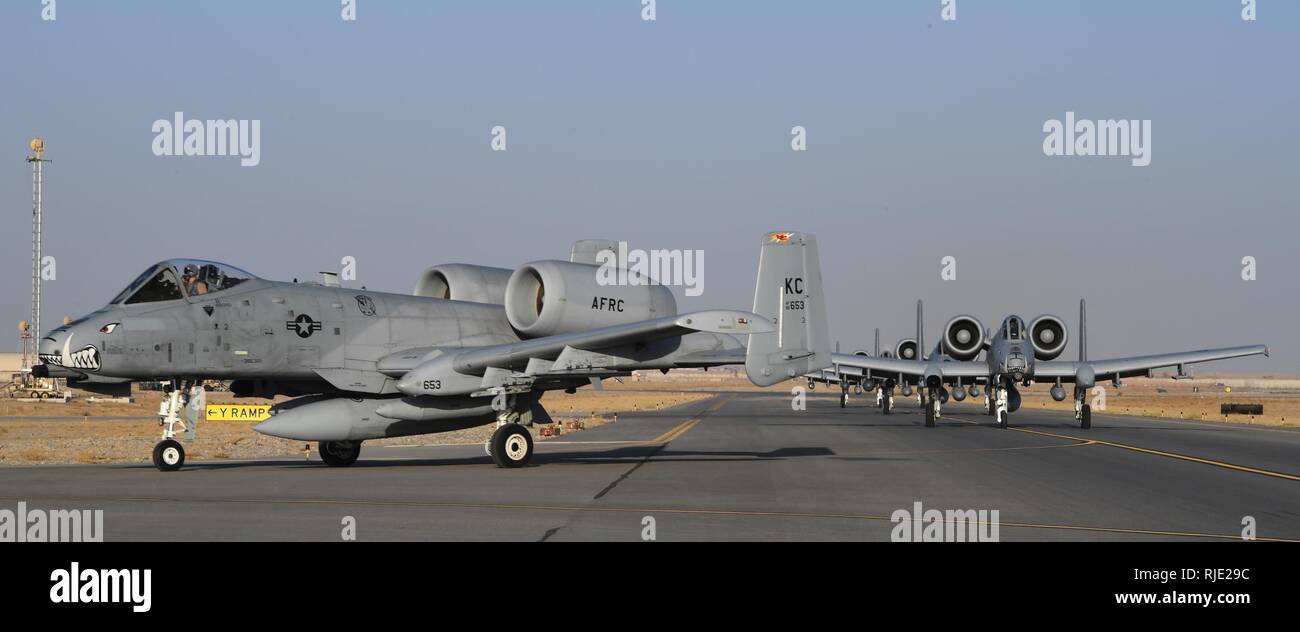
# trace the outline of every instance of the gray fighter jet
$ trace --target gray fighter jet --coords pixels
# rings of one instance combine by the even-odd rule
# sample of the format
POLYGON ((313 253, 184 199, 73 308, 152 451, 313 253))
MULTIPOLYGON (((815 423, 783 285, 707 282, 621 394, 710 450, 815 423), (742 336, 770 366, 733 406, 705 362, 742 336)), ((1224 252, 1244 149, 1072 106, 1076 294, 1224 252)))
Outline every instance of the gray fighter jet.
MULTIPOLYGON (((283 394, 297 398, 272 408, 272 416, 254 428, 267 435, 318 442, 321 459, 329 465, 352 465, 365 439, 433 433, 496 422, 497 428, 485 449, 499 467, 520 467, 533 456, 533 439, 525 426, 549 419, 539 400, 546 390, 569 390, 640 370, 744 364, 768 383, 800 375, 828 361, 828 352, 815 353, 807 317, 778 328, 769 319, 804 313, 804 295, 821 290, 814 238, 796 233, 772 233, 764 237, 754 312, 719 310, 679 314, 670 290, 629 270, 622 286, 602 283, 595 254, 616 244, 591 240, 577 242, 569 260, 535 261, 514 270, 459 264, 428 268, 412 296, 344 288, 331 284, 274 282, 226 264, 199 260, 170 260, 151 265, 104 307, 48 333, 40 340, 38 375, 67 378, 71 386, 121 396, 137 381, 165 381, 168 393, 159 412, 163 438, 153 450, 154 465, 165 471, 180 469, 185 459, 178 429, 191 439, 196 418, 180 419, 192 397, 199 398, 204 380, 226 380, 235 396, 268 398, 283 394), (750 357, 732 336, 751 334, 750 357)), ((825 333, 824 313, 815 329, 825 333)))
POLYGON ((1028 387, 1033 382, 1054 383, 1049 394, 1058 402, 1067 397, 1063 384, 1074 384, 1075 416, 1084 430, 1091 427, 1091 406, 1084 402, 1088 391, 1099 381, 1111 380, 1117 388, 1125 377, 1150 377, 1155 368, 1177 367, 1176 379, 1191 377, 1187 369, 1191 364, 1256 355, 1269 355, 1267 346, 1257 345, 1089 361, 1086 341, 1086 302, 1080 301, 1078 362, 1055 360, 1065 350, 1069 332, 1062 318, 1045 314, 1028 323, 1017 315, 1007 316, 990 336, 975 317, 963 315, 950 319, 944 328, 941 341, 930 355, 906 357, 904 343, 917 350, 924 348, 921 325, 921 305, 918 301, 918 339, 900 342, 899 357, 887 358, 832 354, 832 365, 846 378, 885 380, 885 413, 890 408, 893 384, 901 384, 907 396, 913 383, 925 390, 921 398, 926 411, 926 426, 934 426, 942 405, 950 396, 945 386, 953 386, 956 400, 963 400, 967 384, 972 396, 978 396, 977 383, 985 383, 986 413, 996 416, 999 427, 1006 428, 1010 414, 1021 406, 1017 385, 1028 387), (983 352, 984 359, 975 360, 983 352))

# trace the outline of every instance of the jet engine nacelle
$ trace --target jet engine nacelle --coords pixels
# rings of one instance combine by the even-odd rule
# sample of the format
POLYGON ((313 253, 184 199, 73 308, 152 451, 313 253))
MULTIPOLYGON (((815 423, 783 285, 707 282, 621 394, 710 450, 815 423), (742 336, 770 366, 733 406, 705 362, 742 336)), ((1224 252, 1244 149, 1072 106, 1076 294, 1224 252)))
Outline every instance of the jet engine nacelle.
POLYGON ((509 322, 519 335, 526 338, 563 334, 675 315, 677 311, 674 297, 666 287, 652 283, 651 279, 631 271, 602 270, 599 266, 561 261, 539 261, 523 265, 512 273, 505 290, 505 310, 509 322))
POLYGON ((956 360, 965 361, 975 358, 983 348, 984 338, 984 328, 978 319, 967 315, 960 315, 949 320, 943 331, 942 346, 945 354, 951 356, 956 360))
POLYGON ((504 304, 506 286, 513 272, 509 269, 455 263, 435 266, 427 269, 416 284, 413 295, 420 296, 498 305, 504 304))
POLYGON ((1030 339, 1037 360, 1052 360, 1059 356, 1065 349, 1068 336, 1068 332, 1064 321, 1058 317, 1050 315, 1042 315, 1033 320, 1029 328, 1030 332, 1030 339))
POLYGON ((894 357, 905 360, 915 360, 919 358, 917 341, 915 339, 907 338, 899 341, 896 345, 894 351, 894 357))

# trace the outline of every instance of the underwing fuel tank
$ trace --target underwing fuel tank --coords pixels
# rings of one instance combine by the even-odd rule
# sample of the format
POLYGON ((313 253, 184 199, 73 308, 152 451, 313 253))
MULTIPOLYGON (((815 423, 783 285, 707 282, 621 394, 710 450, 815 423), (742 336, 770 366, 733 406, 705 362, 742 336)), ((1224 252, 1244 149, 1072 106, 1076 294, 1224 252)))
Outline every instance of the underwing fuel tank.
POLYGON ((491 398, 468 398, 396 397, 359 399, 323 395, 299 398, 273 407, 271 417, 254 427, 258 433, 293 440, 316 441, 334 441, 359 440, 433 433, 477 426, 492 421, 496 417, 491 408, 491 398))

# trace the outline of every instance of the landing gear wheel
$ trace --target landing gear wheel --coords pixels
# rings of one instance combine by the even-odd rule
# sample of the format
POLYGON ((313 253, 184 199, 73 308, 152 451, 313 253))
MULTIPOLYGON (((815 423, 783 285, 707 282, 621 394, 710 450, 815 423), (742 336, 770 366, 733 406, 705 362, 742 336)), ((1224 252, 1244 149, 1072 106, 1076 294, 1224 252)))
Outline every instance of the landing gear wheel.
POLYGON ((935 427, 936 423, 936 417, 935 406, 938 400, 932 399, 925 405, 925 427, 935 427))
POLYGON ((882 399, 881 407, 882 409, 882 414, 886 415, 891 414, 892 397, 887 396, 882 399))
POLYGON ((361 441, 323 441, 318 443, 318 452, 323 462, 330 466, 339 467, 349 466, 356 462, 359 457, 361 446, 361 441))
POLYGON ((843 408, 847 407, 848 399, 848 394, 847 390, 842 392, 840 399, 840 407, 843 408))
POLYGON ((1083 405, 1081 412, 1081 429, 1091 429, 1091 410, 1090 405, 1083 405))
POLYGON ((1005 411, 1000 411, 997 413, 998 421, 998 427, 1005 430, 1008 426, 1009 413, 1005 411))
POLYGON ((491 455, 493 460, 498 467, 507 468, 515 468, 524 466, 530 462, 534 449, 534 444, 530 434, 526 428, 519 424, 511 423, 500 426, 494 433, 490 441, 491 455))
POLYGON ((156 444, 153 450, 152 457, 154 465, 161 471, 174 471, 178 470, 183 466, 185 458, 185 453, 181 444, 173 439, 165 439, 156 444))

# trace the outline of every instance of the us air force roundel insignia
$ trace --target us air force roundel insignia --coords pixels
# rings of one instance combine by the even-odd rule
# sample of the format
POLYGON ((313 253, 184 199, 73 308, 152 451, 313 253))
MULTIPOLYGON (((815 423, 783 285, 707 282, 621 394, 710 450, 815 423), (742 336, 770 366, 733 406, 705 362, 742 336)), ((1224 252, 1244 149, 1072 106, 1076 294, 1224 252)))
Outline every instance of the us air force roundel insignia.
POLYGON ((315 332, 320 330, 322 326, 321 323, 314 321, 308 314, 301 314, 294 320, 285 322, 287 330, 296 332, 299 337, 304 338, 308 338, 315 332))

